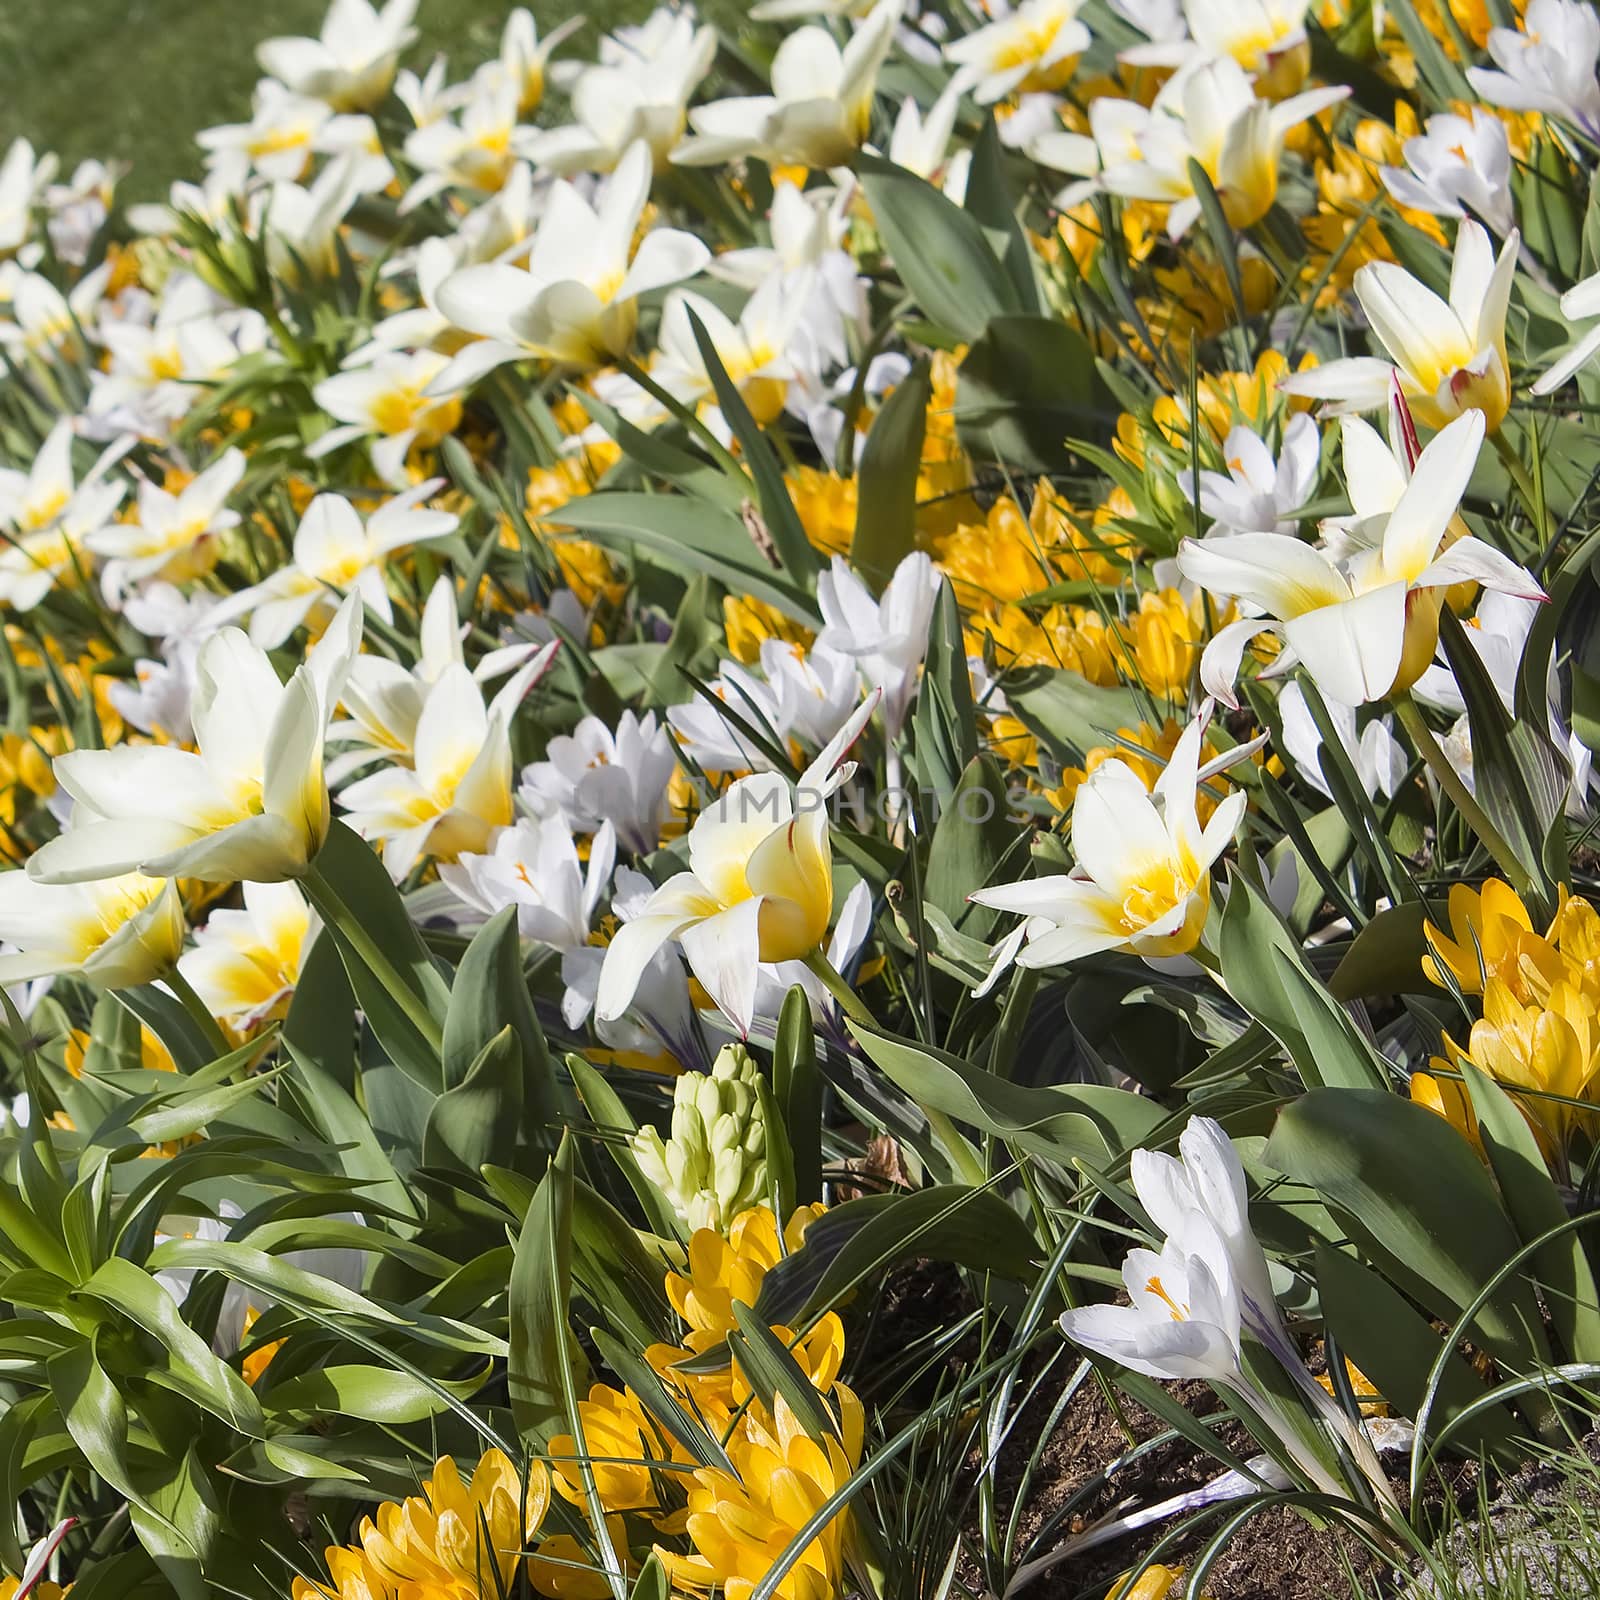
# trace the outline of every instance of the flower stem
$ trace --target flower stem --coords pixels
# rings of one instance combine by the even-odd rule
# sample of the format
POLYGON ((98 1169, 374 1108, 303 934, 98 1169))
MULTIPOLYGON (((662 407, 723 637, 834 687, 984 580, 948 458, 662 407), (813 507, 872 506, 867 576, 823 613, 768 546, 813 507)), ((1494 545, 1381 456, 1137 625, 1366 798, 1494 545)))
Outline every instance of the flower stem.
POLYGON ((217 1020, 175 964, 162 980, 170 991, 179 1001, 200 1030, 208 1045, 214 1052, 214 1059, 227 1055, 231 1048, 217 1020))
POLYGON ((422 998, 398 970, 314 864, 300 881, 322 921, 349 947, 389 994, 422 1038, 436 1054, 442 1052, 443 1038, 442 1029, 422 998))
POLYGON ((1515 446, 1503 429, 1496 429, 1489 437, 1514 486, 1523 500, 1529 516, 1539 525, 1540 538, 1548 544, 1548 530, 1544 526, 1544 507, 1526 467, 1515 446))
POLYGON ((1531 878, 1502 834, 1491 821, 1437 741, 1420 707, 1407 691, 1393 697, 1392 702, 1396 716, 1420 756, 1471 829, 1489 851, 1514 888, 1523 897, 1536 890, 1531 878))
POLYGON ((803 964, 819 979, 846 1016, 856 1023, 882 1031, 871 1011, 834 967, 819 946, 803 957, 803 964))
MULTIPOLYGON (((946 1113, 918 1102, 932 1132, 944 1147, 965 1181, 974 1187, 983 1187, 988 1181, 983 1165, 974 1154, 970 1143, 962 1137, 946 1113)), ((869 1009, 833 966, 819 946, 803 958, 804 964, 822 983, 847 1017, 854 1023, 876 1031, 882 1031, 869 1009)))

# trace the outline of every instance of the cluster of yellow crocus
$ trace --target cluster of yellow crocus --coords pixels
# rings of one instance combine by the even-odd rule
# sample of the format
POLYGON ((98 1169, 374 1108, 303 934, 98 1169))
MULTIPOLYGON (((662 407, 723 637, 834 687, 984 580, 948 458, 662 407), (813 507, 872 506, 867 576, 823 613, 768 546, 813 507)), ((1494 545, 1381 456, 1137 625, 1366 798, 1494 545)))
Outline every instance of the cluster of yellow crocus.
POLYGON ((419 1495, 381 1505, 376 1516, 362 1519, 358 1545, 327 1549, 330 1583, 295 1578, 291 1600, 371 1600, 395 1594, 427 1596, 429 1600, 478 1600, 486 1594, 508 1592, 517 1575, 525 1544, 538 1532, 550 1500, 549 1476, 542 1464, 533 1463, 525 1477, 499 1449, 490 1449, 480 1460, 465 1483, 451 1457, 440 1458, 419 1495))
POLYGON ((1589 1115, 1578 1102, 1595 1102, 1600 1069, 1600 916, 1587 900, 1564 893, 1555 916, 1543 933, 1536 930, 1526 906, 1507 883, 1491 879, 1480 892, 1460 883, 1451 889, 1447 906, 1448 933, 1429 921, 1424 971, 1432 982, 1481 1000, 1482 1017, 1472 1024, 1465 1047, 1446 1035, 1444 1056, 1433 1059, 1434 1072, 1412 1075, 1411 1097, 1443 1115, 1474 1141, 1477 1125, 1459 1077, 1462 1062, 1468 1061, 1513 1091, 1548 1156, 1559 1160, 1573 1131, 1589 1115))
MULTIPOLYGON (((819 1204, 796 1210, 780 1233, 774 1213, 763 1205, 739 1214, 724 1235, 706 1228, 692 1234, 682 1271, 666 1275, 667 1295, 686 1326, 681 1344, 652 1346, 646 1357, 687 1414, 721 1441, 730 1469, 700 1467, 679 1439, 657 1424, 633 1390, 596 1383, 577 1407, 581 1436, 563 1433, 548 1442, 549 1468, 535 1460, 525 1480, 504 1453, 490 1449, 465 1484, 451 1458, 441 1458, 419 1496, 383 1505, 360 1525, 356 1545, 328 1549, 329 1583, 296 1579, 292 1600, 371 1600, 396 1594, 423 1600, 469 1600, 509 1591, 524 1558, 532 1586, 552 1600, 601 1600, 612 1590, 594 1555, 595 1539, 542 1529, 553 1491, 586 1521, 589 1516, 587 1469, 603 1507, 610 1550, 632 1576, 653 1547, 680 1591, 746 1597, 817 1509, 847 1480, 861 1458, 865 1416, 860 1401, 838 1378, 844 1350, 842 1323, 830 1312, 800 1338, 784 1327, 773 1328, 837 1419, 836 1431, 814 1439, 780 1396, 770 1408, 755 1396, 736 1362, 720 1371, 694 1371, 681 1364, 719 1345, 736 1326, 734 1305, 755 1305, 766 1273, 801 1242, 805 1229, 824 1209, 819 1204)), ((779 1600, 829 1600, 844 1589, 849 1517, 841 1513, 813 1540, 776 1590, 779 1600)))

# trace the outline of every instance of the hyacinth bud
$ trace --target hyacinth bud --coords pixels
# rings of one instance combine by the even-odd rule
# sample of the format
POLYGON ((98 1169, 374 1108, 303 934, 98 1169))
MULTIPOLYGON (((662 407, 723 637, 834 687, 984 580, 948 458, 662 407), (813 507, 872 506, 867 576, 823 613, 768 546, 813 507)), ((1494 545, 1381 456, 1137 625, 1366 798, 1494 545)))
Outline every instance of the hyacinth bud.
POLYGON ((680 1217, 693 1229, 710 1228, 722 1232, 735 1216, 762 1200, 766 1190, 766 1133, 758 1097, 759 1067, 742 1045, 730 1044, 719 1053, 709 1074, 684 1074, 675 1086, 670 1138, 664 1141, 654 1127, 636 1133, 631 1146, 643 1172, 661 1190, 680 1217))

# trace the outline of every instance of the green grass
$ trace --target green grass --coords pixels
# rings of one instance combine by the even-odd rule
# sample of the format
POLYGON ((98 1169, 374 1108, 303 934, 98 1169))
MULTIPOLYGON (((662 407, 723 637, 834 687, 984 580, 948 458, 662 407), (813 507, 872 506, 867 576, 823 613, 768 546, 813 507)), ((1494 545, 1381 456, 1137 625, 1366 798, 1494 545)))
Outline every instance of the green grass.
MULTIPOLYGON (((277 34, 315 34, 327 5, 324 0, 0 0, 0 149, 20 134, 61 155, 65 170, 89 155, 133 162, 123 198, 162 198, 173 178, 192 176, 201 164, 192 136, 199 128, 247 116, 251 90, 260 75, 252 54, 258 41, 277 34)), ((514 0, 421 0, 418 21, 423 37, 407 58, 420 68, 441 50, 451 58, 452 76, 462 76, 490 52, 514 0)), ((532 0, 543 28, 580 9, 591 21, 573 46, 592 53, 595 28, 645 13, 649 0, 532 0)))

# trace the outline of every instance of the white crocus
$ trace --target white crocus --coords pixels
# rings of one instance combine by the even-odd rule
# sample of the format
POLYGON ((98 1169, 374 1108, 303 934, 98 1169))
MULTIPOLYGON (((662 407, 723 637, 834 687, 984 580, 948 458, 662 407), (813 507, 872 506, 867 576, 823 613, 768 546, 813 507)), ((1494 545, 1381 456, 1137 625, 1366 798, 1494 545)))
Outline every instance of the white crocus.
POLYGON ((486 921, 508 906, 516 907, 519 936, 563 951, 587 945, 594 919, 615 866, 615 836, 608 824, 593 839, 586 865, 580 861, 571 830, 560 816, 540 818, 522 818, 494 833, 485 853, 464 852, 438 868, 441 882, 464 909, 463 924, 486 921))
POLYGON ((0 936, 11 953, 0 954, 0 986, 47 977, 76 977, 98 989, 130 988, 153 982, 172 970, 184 942, 183 902, 173 882, 132 872, 92 882, 56 885, 39 882, 23 871, 0 872, 0 936))
POLYGON ((772 762, 743 729, 748 728, 772 745, 782 747, 788 734, 775 688, 731 660, 723 663, 717 678, 708 686, 710 693, 668 710, 666 718, 686 757, 702 771, 713 774, 769 770, 772 762))
POLYGON ((1143 1248, 1131 1250, 1123 1262, 1123 1277, 1130 1305, 1098 1304, 1064 1311, 1059 1322, 1065 1335, 1075 1343, 1138 1373, 1164 1380, 1200 1379, 1236 1393, 1245 1390, 1240 1341, 1241 1330, 1239 1296, 1222 1242, 1214 1229, 1197 1220, 1182 1235, 1168 1238, 1159 1253, 1143 1248))
POLYGON ((258 46, 256 54, 261 69, 297 93, 321 100, 340 111, 370 110, 386 97, 394 80, 400 54, 417 36, 412 23, 418 0, 388 0, 380 12, 367 0, 333 0, 318 38, 282 37, 268 39, 258 46))
POLYGON ((915 694, 941 580, 926 553, 915 552, 902 559, 879 600, 874 598, 868 588, 841 557, 835 556, 830 570, 818 579, 817 600, 825 624, 817 643, 855 659, 865 684, 881 691, 885 728, 890 740, 898 737, 915 694))
POLYGON ((1469 214, 1480 217, 1495 233, 1506 237, 1515 227, 1515 208, 1511 190, 1512 160, 1505 124, 1499 117, 1474 107, 1467 115, 1439 114, 1429 118, 1422 133, 1406 140, 1401 149, 1407 168, 1381 167, 1380 177, 1397 204, 1432 215, 1459 219, 1469 214))
POLYGON ((1600 317, 1600 271, 1578 282, 1561 296, 1560 307, 1562 315, 1570 322, 1590 324, 1563 357, 1550 366, 1533 385, 1533 393, 1542 396, 1553 392, 1589 363, 1600 348, 1600 321, 1593 320, 1600 317))
MULTIPOLYGON (((1386 718, 1375 717, 1359 730, 1356 709, 1332 700, 1324 703, 1339 742, 1367 796, 1388 798, 1397 792, 1409 769, 1409 759, 1404 749, 1393 737, 1386 718)), ((1326 797, 1334 798, 1322 770, 1324 741, 1298 682, 1284 687, 1277 704, 1282 727, 1282 748, 1306 782, 1326 797)))
POLYGON ((195 946, 178 960, 179 971, 214 1017, 239 1033, 246 1033, 282 1013, 299 982, 302 961, 319 926, 299 886, 288 881, 279 883, 246 883, 242 888, 243 909, 214 909, 203 928, 195 930, 195 946))
POLYGON ((146 733, 159 733, 180 744, 193 744, 191 707, 198 683, 198 660, 205 641, 216 628, 212 618, 219 597, 197 586, 187 597, 171 584, 155 581, 124 598, 123 618, 148 638, 159 641, 160 660, 143 658, 134 661, 134 681, 112 680, 105 687, 112 705, 128 723, 146 733))
POLYGON ((80 806, 72 829, 44 846, 28 863, 29 874, 44 883, 82 882, 139 870, 154 876, 196 878, 209 882, 274 881, 303 875, 326 839, 331 817, 322 761, 325 729, 350 663, 359 647, 363 613, 353 597, 334 618, 326 634, 286 684, 280 681, 268 657, 236 629, 225 629, 209 638, 200 654, 192 716, 198 749, 194 753, 168 746, 138 745, 71 752, 55 759, 57 782, 80 806))
POLYGON ((557 735, 548 742, 544 758, 524 768, 519 795, 536 812, 558 811, 571 827, 589 833, 609 824, 624 848, 640 855, 657 849, 668 810, 668 789, 678 764, 671 737, 652 711, 640 717, 625 709, 613 730, 597 716, 584 717, 571 734, 557 735))
POLYGON ((482 337, 462 351, 434 384, 436 393, 460 388, 502 363, 533 357, 586 368, 626 352, 635 331, 638 296, 694 276, 711 257, 706 246, 690 234, 668 229, 651 229, 634 250, 634 238, 649 195, 652 158, 642 141, 631 147, 592 205, 567 181, 553 183, 525 270, 502 262, 470 266, 446 279, 438 291, 438 305, 455 325, 482 337))
MULTIPOLYGON (((1477 656, 1507 714, 1515 716, 1516 689, 1530 635, 1541 608, 1539 600, 1492 592, 1484 592, 1463 631, 1465 640, 1477 656)), ((1419 677, 1413 691, 1415 699, 1458 718, 1443 742, 1470 791, 1474 784, 1470 728, 1466 705, 1454 673, 1442 656, 1419 677)), ((1545 664, 1545 698, 1548 709, 1548 733, 1553 744, 1564 750, 1572 771, 1567 801, 1568 814, 1579 819, 1587 816, 1594 754, 1563 721, 1555 651, 1552 646, 1545 664)))
POLYGON ((689 867, 658 888, 634 919, 621 928, 607 948, 595 1006, 600 1021, 618 1019, 629 1009, 645 970, 667 943, 677 942, 702 986, 743 1037, 753 1021, 760 963, 803 959, 819 950, 827 936, 833 905, 832 855, 827 801, 855 770, 844 757, 877 706, 875 694, 858 710, 795 783, 773 772, 738 780, 698 817, 688 836, 689 867))
POLYGON ((1322 550, 1278 534, 1245 534, 1182 542, 1177 561, 1183 575, 1217 597, 1234 597, 1259 612, 1221 628, 1203 653, 1200 674, 1208 692, 1233 705, 1233 686, 1248 639, 1264 632, 1279 634, 1292 653, 1306 667, 1325 697, 1354 706, 1409 688, 1433 656, 1444 589, 1463 581, 1537 598, 1543 592, 1531 575, 1488 544, 1464 532, 1457 510, 1480 452, 1484 418, 1474 410, 1457 418, 1417 454, 1403 432, 1394 449, 1360 419, 1346 418, 1343 431, 1345 477, 1355 516, 1328 529, 1334 537, 1322 550))
POLYGON ((879 0, 841 50, 828 29, 813 25, 801 27, 786 37, 771 64, 771 94, 714 101, 690 111, 691 136, 673 154, 673 160, 690 165, 718 165, 753 155, 774 164, 792 163, 822 169, 851 162, 867 137, 878 74, 889 52, 906 0, 879 0))
POLYGON ((453 514, 421 508, 420 503, 440 489, 443 480, 431 479, 387 501, 365 520, 342 495, 318 494, 308 506, 294 537, 292 563, 222 602, 218 620, 232 621, 249 616, 251 640, 266 650, 278 647, 301 624, 315 626, 347 592, 356 594, 385 621, 392 621, 393 612, 384 575, 388 559, 416 544, 436 540, 453 532, 459 520, 453 514))
POLYGON ((56 170, 57 158, 50 153, 37 158, 29 140, 18 137, 11 142, 0 165, 0 257, 11 256, 26 242, 32 227, 34 209, 42 191, 56 170))
POLYGON ((298 180, 312 160, 315 139, 332 115, 328 105, 317 99, 293 93, 269 78, 257 87, 250 121, 204 128, 195 137, 208 154, 208 163, 229 164, 229 157, 243 157, 246 169, 271 182, 298 180))
MULTIPOLYGON (((1234 1330, 1233 1349, 1238 1352, 1238 1333, 1247 1332, 1272 1354, 1317 1415, 1349 1451, 1380 1499, 1393 1508, 1393 1497, 1370 1440, 1311 1377, 1287 1333, 1272 1286, 1265 1255, 1249 1221, 1246 1181, 1237 1152, 1221 1125, 1209 1117, 1191 1116, 1179 1138, 1179 1159, 1140 1147, 1130 1157, 1130 1173, 1138 1200, 1157 1232, 1166 1236, 1160 1260, 1164 1268, 1172 1255, 1192 1262, 1198 1255, 1223 1295, 1223 1328, 1234 1330)), ((1327 1476, 1285 1422, 1275 1402, 1255 1384, 1237 1375, 1218 1380, 1238 1395, 1275 1432, 1302 1470, 1321 1483, 1327 1476)), ((1082 1313, 1069 1312, 1061 1324, 1069 1336, 1094 1348, 1095 1321, 1077 1323, 1082 1313)), ((1161 1296, 1161 1278, 1155 1275, 1145 1283, 1145 1293, 1161 1296)), ((1131 1252, 1125 1273, 1135 1258, 1148 1252, 1131 1252)))
POLYGON ((1373 358, 1342 359, 1279 379, 1279 391, 1332 402, 1327 409, 1334 413, 1375 409, 1385 404, 1395 374, 1407 400, 1426 426, 1438 428, 1471 409, 1483 413, 1489 432, 1498 428, 1510 405, 1510 382, 1504 327, 1521 238, 1513 229, 1496 258, 1487 232, 1476 221, 1464 220, 1458 230, 1448 300, 1442 299, 1395 263, 1370 263, 1355 273, 1354 286, 1358 300, 1389 361, 1373 358))
POLYGON ((566 176, 585 171, 610 172, 635 142, 645 143, 658 170, 686 132, 689 102, 710 69, 718 47, 714 28, 697 24, 690 11, 662 7, 642 26, 624 29, 602 42, 600 62, 580 72, 569 94, 574 122, 550 129, 526 130, 518 135, 518 151, 543 170, 566 176))
POLYGON ((107 561, 101 584, 109 598, 118 599, 131 587, 156 578, 177 585, 210 572, 217 560, 219 537, 239 523, 239 515, 225 504, 244 476, 247 462, 242 450, 230 449, 175 494, 147 480, 139 484, 137 521, 108 524, 87 539, 89 549, 107 561))
POLYGON ((1185 954, 1198 942, 1211 901, 1211 866, 1230 844, 1246 805, 1246 795, 1239 790, 1222 799, 1202 829, 1196 809, 1205 716, 1189 723, 1151 792, 1127 764, 1117 758, 1102 762, 1076 791, 1072 814, 1073 871, 975 891, 975 903, 1025 916, 1021 934, 1028 943, 1014 958, 1025 968, 1060 966, 1100 952, 1122 949, 1150 958, 1185 954))
MULTIPOLYGON (((1309 415, 1293 415, 1284 430, 1282 448, 1276 461, 1267 443, 1247 425, 1236 424, 1222 444, 1227 473, 1203 470, 1199 474, 1199 501, 1202 512, 1212 520, 1211 534, 1254 532, 1290 534, 1298 527, 1297 512, 1311 497, 1319 475, 1320 433, 1309 415)), ((1180 488, 1191 495, 1192 484, 1180 477, 1180 488)))
POLYGON ((359 834, 381 845, 385 865, 398 882, 425 854, 447 862, 464 852, 484 853, 495 830, 513 822, 511 720, 520 702, 554 657, 556 643, 543 647, 486 705, 478 683, 463 665, 451 664, 428 689, 417 723, 411 766, 388 765, 348 786, 339 796, 350 824, 359 834))
POLYGON ((861 697, 861 676, 858 659, 819 641, 809 652, 790 642, 769 638, 761 641, 760 667, 778 696, 778 716, 785 730, 818 747, 827 743, 853 712, 861 697))
POLYGON ((460 401, 430 394, 430 387, 449 363, 447 356, 427 349, 407 354, 383 354, 319 382, 312 391, 315 402, 339 424, 318 437, 306 453, 314 460, 364 437, 374 440, 370 450, 373 467, 386 485, 397 490, 407 487, 406 460, 411 447, 431 448, 451 432, 460 420, 460 401))
POLYGON ((117 185, 126 172, 126 164, 102 162, 91 158, 80 162, 65 183, 48 185, 43 195, 47 214, 47 232, 54 250, 60 259, 76 267, 83 268, 109 214, 117 185))
POLYGON ((1078 58, 1091 42, 1090 32, 1078 16, 1082 0, 1023 0, 1011 12, 945 46, 945 56, 958 67, 956 80, 963 92, 970 90, 980 104, 991 104, 1015 93, 1055 92, 1063 88, 1071 77, 1078 58))
POLYGON ((1257 95, 1246 72, 1229 56, 1204 61, 1174 76, 1161 91, 1146 119, 1126 108, 1114 142, 1123 147, 1131 140, 1138 150, 1137 159, 1103 159, 1098 182, 1107 192, 1127 198, 1169 204, 1168 236, 1180 239, 1201 215, 1189 164, 1195 160, 1210 179, 1229 224, 1237 228, 1248 228, 1267 214, 1276 199, 1282 149, 1288 131, 1348 96, 1345 85, 1311 90, 1274 104, 1257 95))
POLYGON ((1573 122, 1592 139, 1600 138, 1600 84, 1595 75, 1600 52, 1600 20, 1589 0, 1530 0, 1520 28, 1498 27, 1490 29, 1486 47, 1498 70, 1470 66, 1466 73, 1475 92, 1487 102, 1510 110, 1538 112, 1573 122))
POLYGON ((1278 1328, 1280 1320, 1265 1257, 1250 1224, 1244 1172, 1235 1149, 1219 1123, 1209 1117, 1191 1116, 1179 1137, 1179 1158, 1142 1148, 1131 1153, 1130 1174, 1138 1200, 1158 1232, 1169 1237, 1183 1237, 1190 1222, 1198 1216, 1210 1224, 1227 1257, 1229 1275, 1240 1297, 1242 1321, 1253 1330, 1278 1328))

